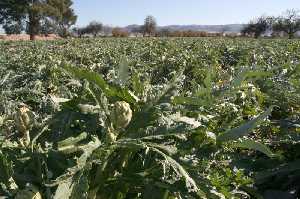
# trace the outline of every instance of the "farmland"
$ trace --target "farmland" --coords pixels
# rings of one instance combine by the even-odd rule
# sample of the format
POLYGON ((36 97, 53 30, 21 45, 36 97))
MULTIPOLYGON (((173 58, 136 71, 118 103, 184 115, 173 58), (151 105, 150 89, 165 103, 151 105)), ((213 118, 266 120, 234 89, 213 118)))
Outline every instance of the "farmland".
POLYGON ((159 38, 139 39, 130 38, 108 39, 77 39, 50 41, 2 41, 0 45, 0 195, 9 198, 86 198, 121 199, 130 198, 163 199, 188 198, 271 198, 296 198, 300 196, 300 41, 281 39, 256 39, 181 38, 163 39, 159 38))

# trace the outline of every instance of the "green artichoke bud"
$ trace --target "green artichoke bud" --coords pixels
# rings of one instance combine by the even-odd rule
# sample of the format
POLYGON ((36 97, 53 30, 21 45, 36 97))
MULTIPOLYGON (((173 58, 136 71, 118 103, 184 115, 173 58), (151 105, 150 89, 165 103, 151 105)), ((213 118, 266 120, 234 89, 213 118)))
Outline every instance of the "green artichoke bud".
POLYGON ((127 102, 121 101, 119 101, 114 104, 114 107, 111 113, 111 120, 115 129, 123 129, 127 127, 130 122, 132 118, 132 111, 129 104, 127 102))
POLYGON ((32 127, 34 122, 34 113, 29 110, 30 109, 25 106, 22 106, 22 107, 18 109, 15 115, 14 119, 17 130, 21 133, 22 137, 26 139, 27 142, 30 142, 30 138, 29 131, 32 127))
POLYGON ((114 134, 114 130, 111 128, 109 128, 106 134, 106 142, 109 143, 113 143, 117 140, 117 136, 115 132, 114 134))
POLYGON ((27 188, 26 186, 26 189, 19 191, 16 195, 15 199, 42 199, 42 197, 39 191, 36 187, 32 186, 28 186, 27 188))

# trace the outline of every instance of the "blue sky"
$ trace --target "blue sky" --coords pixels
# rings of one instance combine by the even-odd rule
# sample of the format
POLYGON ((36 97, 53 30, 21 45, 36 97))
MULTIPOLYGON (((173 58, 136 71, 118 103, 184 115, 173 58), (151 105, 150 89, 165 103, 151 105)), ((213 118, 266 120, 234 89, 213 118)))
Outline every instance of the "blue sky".
POLYGON ((181 25, 188 24, 205 24, 209 25, 239 23, 246 23, 252 18, 263 14, 270 15, 280 15, 284 10, 292 8, 300 9, 300 0, 74 0, 74 8, 79 18, 78 19, 77 25, 81 26, 87 24, 89 21, 96 20, 106 24, 117 26, 124 26, 130 24, 142 24, 144 18, 148 15, 154 15, 159 25, 168 25, 177 24, 181 25))

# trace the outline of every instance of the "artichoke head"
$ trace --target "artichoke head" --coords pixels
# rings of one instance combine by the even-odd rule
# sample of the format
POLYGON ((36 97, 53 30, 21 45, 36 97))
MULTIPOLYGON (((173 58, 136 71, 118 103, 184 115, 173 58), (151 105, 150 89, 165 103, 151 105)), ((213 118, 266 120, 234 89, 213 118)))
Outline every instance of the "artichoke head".
POLYGON ((31 111, 30 111, 28 107, 24 106, 23 106, 16 111, 14 119, 17 130, 21 133, 21 136, 28 140, 30 142, 29 131, 32 127, 34 123, 34 113, 31 111))
POLYGON ((132 118, 132 114, 133 114, 129 104, 127 102, 121 101, 119 101, 114 104, 113 109, 111 113, 111 120, 113 125, 115 129, 123 129, 127 127, 130 122, 132 118))

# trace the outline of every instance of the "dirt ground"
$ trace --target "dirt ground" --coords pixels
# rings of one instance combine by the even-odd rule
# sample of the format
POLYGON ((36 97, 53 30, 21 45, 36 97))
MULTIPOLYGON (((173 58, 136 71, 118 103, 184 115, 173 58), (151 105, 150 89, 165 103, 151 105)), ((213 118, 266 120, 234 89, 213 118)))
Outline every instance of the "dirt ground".
MULTIPOLYGON (((27 34, 20 34, 18 35, 0 35, 0 40, 11 41, 17 41, 22 40, 27 41, 25 40, 30 40, 30 36, 27 34)), ((59 39, 61 38, 57 35, 53 34, 49 34, 48 36, 42 35, 36 36, 36 40, 54 40, 59 39)))

